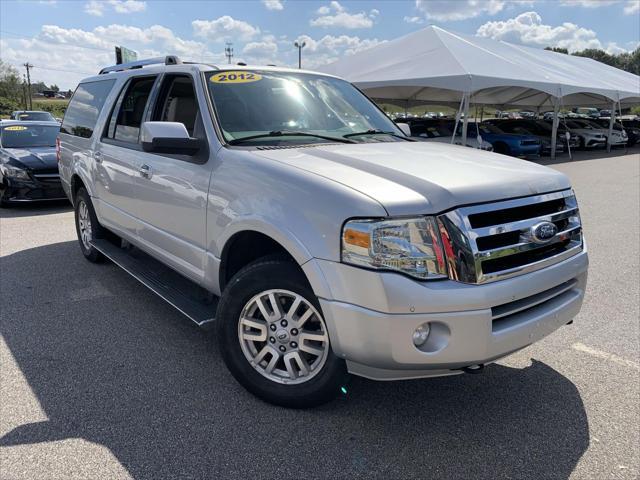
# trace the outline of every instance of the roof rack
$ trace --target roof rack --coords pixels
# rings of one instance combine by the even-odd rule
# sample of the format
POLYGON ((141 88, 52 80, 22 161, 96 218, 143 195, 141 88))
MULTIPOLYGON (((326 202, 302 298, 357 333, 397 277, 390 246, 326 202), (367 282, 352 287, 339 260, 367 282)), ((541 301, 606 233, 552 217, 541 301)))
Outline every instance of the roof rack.
POLYGON ((158 57, 126 63, 106 67, 100 70, 99 75, 111 72, 116 72, 139 68, 150 65, 164 64, 165 65, 173 65, 182 64, 182 61, 177 56, 171 55, 163 57, 158 57))

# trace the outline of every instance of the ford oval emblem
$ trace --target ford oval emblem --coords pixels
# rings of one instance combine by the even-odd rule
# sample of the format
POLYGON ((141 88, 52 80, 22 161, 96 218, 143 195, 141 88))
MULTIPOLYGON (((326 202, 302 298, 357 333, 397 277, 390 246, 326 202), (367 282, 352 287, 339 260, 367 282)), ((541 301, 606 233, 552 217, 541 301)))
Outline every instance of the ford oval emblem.
POLYGON ((530 231, 530 235, 532 239, 535 243, 546 243, 553 239, 557 233, 558 229, 554 223, 548 222, 541 222, 531 227, 530 231))

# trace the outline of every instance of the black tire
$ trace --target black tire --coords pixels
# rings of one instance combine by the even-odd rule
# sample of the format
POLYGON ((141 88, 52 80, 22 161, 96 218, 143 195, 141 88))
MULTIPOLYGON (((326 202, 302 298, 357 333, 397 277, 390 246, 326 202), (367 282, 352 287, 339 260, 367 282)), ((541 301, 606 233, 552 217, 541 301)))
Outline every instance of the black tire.
POLYGON ((82 186, 77 192, 74 201, 75 225, 79 243, 81 250, 85 258, 91 262, 95 263, 99 263, 105 260, 105 257, 94 247, 90 245, 87 246, 83 241, 80 223, 80 212, 86 204, 88 216, 90 220, 90 240, 103 238, 105 231, 98 221, 89 194, 82 186))
POLYGON ((334 354, 328 345, 328 354, 324 363, 313 377, 303 383, 288 385, 274 381, 264 376, 251 365, 243 352, 239 338, 239 320, 245 306, 255 296, 268 290, 277 289, 286 290, 302 296, 308 302, 322 315, 320 304, 299 267, 292 262, 278 257, 265 257, 250 264, 239 271, 231 280, 224 291, 217 310, 216 329, 217 339, 223 359, 235 379, 250 392, 267 402, 277 405, 292 408, 307 408, 321 405, 334 399, 348 379, 345 362, 334 354))

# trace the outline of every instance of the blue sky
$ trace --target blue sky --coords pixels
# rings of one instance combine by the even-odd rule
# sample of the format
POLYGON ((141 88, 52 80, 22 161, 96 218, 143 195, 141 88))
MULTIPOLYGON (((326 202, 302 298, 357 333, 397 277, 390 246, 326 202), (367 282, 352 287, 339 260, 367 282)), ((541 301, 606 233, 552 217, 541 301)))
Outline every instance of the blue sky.
POLYGON ((137 0, 73 1, 1 0, 0 5, 0 58, 17 66, 27 61, 35 65, 33 78, 72 89, 78 80, 113 62, 113 45, 124 45, 138 51, 140 57, 174 53, 186 59, 225 63, 223 53, 225 41, 233 41, 236 61, 295 65, 298 57, 292 42, 300 38, 308 43, 303 52, 303 65, 311 68, 432 24, 457 32, 480 35, 533 46, 560 46, 573 50, 594 47, 616 53, 637 48, 640 38, 640 0, 464 0, 322 1, 288 0, 222 1, 141 1, 137 0))

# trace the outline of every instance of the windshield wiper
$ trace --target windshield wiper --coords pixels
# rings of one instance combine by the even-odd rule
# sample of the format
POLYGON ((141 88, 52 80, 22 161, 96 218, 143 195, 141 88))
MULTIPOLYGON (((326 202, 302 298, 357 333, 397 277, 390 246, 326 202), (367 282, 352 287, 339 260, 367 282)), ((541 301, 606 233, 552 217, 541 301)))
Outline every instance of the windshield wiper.
POLYGON ((299 131, 277 130, 279 131, 272 131, 267 133, 247 136, 234 139, 228 141, 228 144, 235 145, 249 140, 263 138, 268 138, 286 136, 302 136, 313 137, 336 142, 345 143, 356 143, 356 142, 347 138, 327 136, 323 135, 299 131))
POLYGON ((357 136, 374 135, 383 134, 388 135, 408 141, 414 142, 416 140, 393 132, 374 129, 371 129, 366 131, 360 132, 356 132, 343 135, 344 138, 347 138, 357 136))

